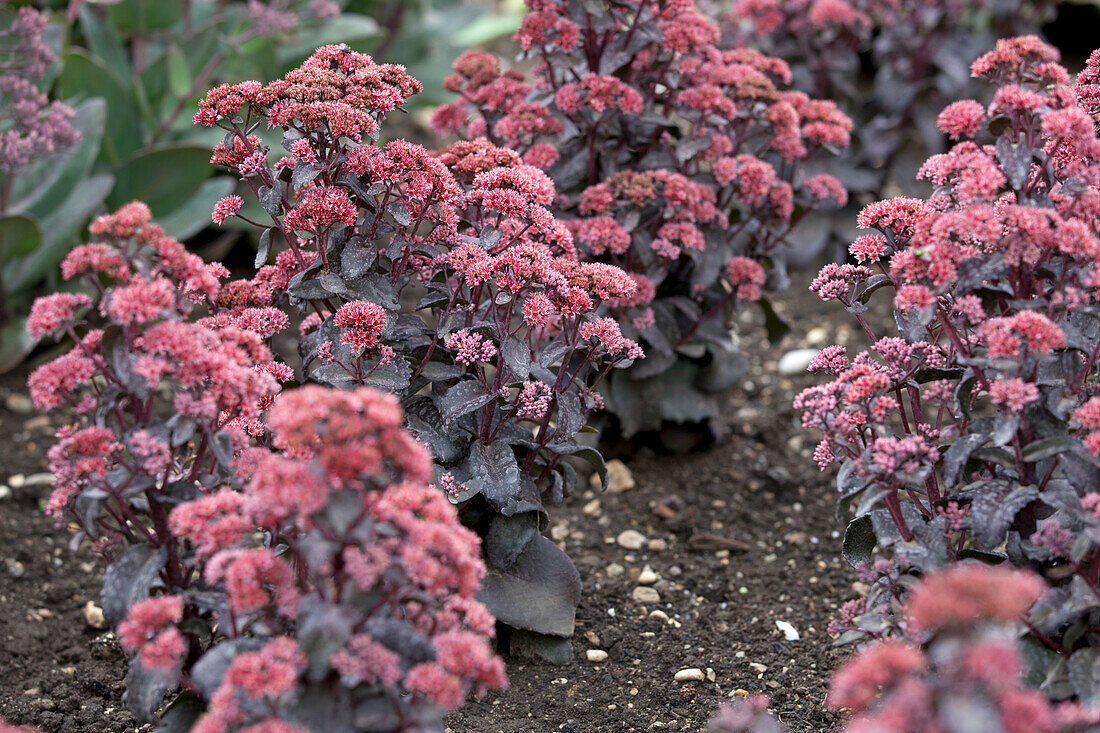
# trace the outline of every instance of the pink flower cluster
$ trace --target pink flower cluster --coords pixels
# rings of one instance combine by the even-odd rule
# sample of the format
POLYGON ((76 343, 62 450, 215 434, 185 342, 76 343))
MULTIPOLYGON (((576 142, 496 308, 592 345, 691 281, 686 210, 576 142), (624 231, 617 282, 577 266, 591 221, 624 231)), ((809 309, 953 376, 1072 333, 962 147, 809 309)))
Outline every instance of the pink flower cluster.
MULTIPOLYGON (((579 213, 567 222, 585 258, 615 264, 648 283, 670 282, 669 289, 716 249, 739 262, 733 270, 719 268, 686 288, 711 313, 725 312, 733 302, 758 300, 764 280, 740 261, 752 260, 758 267, 796 223, 795 209, 810 210, 828 199, 844 204, 848 195, 834 177, 822 174, 796 181, 789 164, 826 147, 845 147, 853 125, 833 104, 783 89, 792 79, 785 63, 748 49, 723 50, 718 46, 720 30, 689 1, 666 3, 644 0, 629 9, 616 2, 597 2, 591 18, 599 32, 581 33, 565 1, 534 2, 515 39, 537 62, 530 79, 487 53, 469 52, 458 59, 445 87, 460 97, 437 111, 433 123, 437 131, 487 139, 514 148, 524 160, 543 167, 555 164, 562 149, 575 155, 556 208, 579 213), (610 37, 633 43, 630 58, 615 59, 610 37), (623 114, 646 120, 641 126, 616 123, 623 114), (674 119, 687 120, 688 128, 675 133, 674 119), (643 209, 656 205, 660 216, 642 215, 643 209), (711 299, 724 299, 723 306, 714 311, 711 299), (562 133, 577 145, 561 145, 562 133), (678 150, 671 164, 665 150, 678 150)), ((648 297, 618 302, 616 312, 624 324, 648 324, 653 314, 648 297)))
POLYGON ((253 81, 220 86, 210 91, 200 103, 194 123, 209 126, 238 115, 246 118, 266 114, 274 125, 303 129, 327 127, 334 136, 361 140, 363 135, 376 131, 380 116, 399 107, 410 97, 422 91, 422 86, 401 66, 375 63, 370 56, 351 51, 345 46, 332 45, 320 48, 305 62, 281 79, 265 86, 253 81))
MULTIPOLYGON (((895 309, 915 326, 904 335, 914 346, 912 363, 882 372, 863 354, 850 366, 830 351, 810 367, 838 375, 834 383, 808 389, 795 401, 806 425, 822 429, 826 436, 815 456, 822 467, 841 457, 860 461, 861 466, 874 465, 881 482, 888 468, 907 475, 914 464, 896 452, 908 439, 926 444, 939 436, 953 441, 966 435, 970 423, 963 414, 985 397, 1000 414, 1019 416, 1023 441, 1036 439, 1026 428, 1029 412, 1049 399, 1037 375, 1071 345, 1073 309, 1095 303, 1100 292, 1095 260, 1100 230, 1093 215, 1099 198, 1093 185, 1076 185, 1100 175, 1100 138, 1080 106, 1065 72, 1056 65, 1057 52, 1033 37, 1004 40, 974 64, 973 74, 994 80, 1001 90, 1014 89, 1017 100, 1033 94, 1037 102, 1007 107, 996 99, 988 106, 970 99, 950 105, 938 119, 941 129, 959 141, 947 154, 931 156, 919 175, 938 187, 930 199, 897 198, 870 204, 859 213, 858 225, 877 231, 854 240, 849 251, 861 264, 826 265, 810 286, 821 298, 841 300, 869 334, 874 331, 860 313, 868 295, 883 284, 893 286, 895 309), (1032 130, 1041 147, 1057 157, 1058 163, 1045 174, 1027 162, 1016 167, 992 146, 973 141, 998 114, 1007 115, 1017 130, 1032 130), (976 386, 962 397, 949 373, 969 367, 976 375, 976 386), (1000 287, 1004 299, 991 304, 981 288, 1000 287), (915 386, 910 380, 921 370, 936 375, 915 386), (1056 279, 1044 274, 1049 269, 1060 273, 1056 279)), ((1067 376, 1066 400, 1080 403, 1094 388, 1089 377, 1092 346, 1077 346, 1085 351, 1083 371, 1067 376)), ((940 494, 935 452, 920 448, 926 468, 910 489, 934 501, 940 494)), ((1079 435, 1091 448, 1100 442, 1086 427, 1079 435)))
POLYGON ((1100 720, 1096 712, 1072 703, 1053 704, 1041 693, 1023 686, 1024 660, 1015 642, 998 631, 1005 624, 1015 622, 1047 587, 1034 574, 979 565, 964 565, 928 575, 913 588, 908 604, 911 619, 920 620, 923 629, 937 631, 927 651, 909 641, 887 640, 869 644, 834 674, 829 687, 828 705, 845 710, 852 716, 843 730, 858 733, 873 731, 911 731, 949 728, 958 720, 950 702, 960 695, 996 718, 1005 730, 1063 733, 1091 730, 1100 720))
MULTIPOLYGON (((101 329, 86 329, 80 334, 79 310, 94 304, 89 295, 63 293, 42 297, 34 305, 27 329, 35 338, 64 329, 75 341, 74 349, 33 371, 28 381, 32 399, 41 410, 68 405, 87 420, 104 399, 148 401, 151 394, 168 391, 171 409, 216 431, 231 425, 250 427, 278 389, 278 380, 289 379, 288 369, 274 360, 263 339, 271 335, 270 325, 261 336, 238 319, 235 310, 217 308, 224 268, 207 265, 151 222, 148 207, 136 202, 96 220, 89 230, 103 241, 75 248, 63 263, 63 272, 70 277, 84 276, 93 291, 99 291, 98 309, 118 338, 101 329), (198 304, 218 310, 214 317, 195 319, 191 310, 198 304), (116 385, 104 398, 102 387, 116 385)), ((148 432, 158 418, 151 408, 144 408, 137 422, 62 431, 50 452, 51 468, 59 478, 48 508, 57 517, 85 489, 103 490, 105 466, 122 462, 134 476, 147 476, 157 484, 168 485, 191 459, 194 444, 169 448, 162 433, 148 432)))
POLYGON ((351 689, 385 687, 397 715, 426 704, 445 712, 459 706, 468 694, 506 685, 502 661, 492 653, 493 619, 475 597, 484 573, 475 536, 460 525, 454 509, 442 493, 424 482, 432 473, 430 454, 401 428, 403 415, 396 399, 367 388, 349 392, 307 386, 281 396, 268 413, 277 453, 255 447, 251 478, 240 493, 229 490, 177 506, 171 516, 173 529, 206 559, 203 576, 209 588, 223 588, 240 633, 247 618, 255 631, 283 629, 286 635, 272 637, 260 651, 237 654, 196 729, 206 731, 240 730, 243 725, 270 725, 245 701, 265 700, 263 715, 279 721, 311 683, 302 675, 307 641, 293 638, 294 621, 320 604, 353 618, 356 631, 335 639, 340 646, 326 658, 340 684, 351 689), (278 553, 267 547, 254 546, 253 527, 263 527, 291 540, 288 552, 278 553), (365 595, 385 600, 365 605, 355 600, 365 595))
POLYGON ((29 5, 15 10, 10 26, 0 30, 0 146, 0 171, 8 176, 44 158, 60 153, 76 144, 82 136, 71 124, 76 114, 72 108, 58 101, 52 101, 41 91, 37 82, 45 76, 56 58, 43 36, 48 24, 47 16, 29 5))

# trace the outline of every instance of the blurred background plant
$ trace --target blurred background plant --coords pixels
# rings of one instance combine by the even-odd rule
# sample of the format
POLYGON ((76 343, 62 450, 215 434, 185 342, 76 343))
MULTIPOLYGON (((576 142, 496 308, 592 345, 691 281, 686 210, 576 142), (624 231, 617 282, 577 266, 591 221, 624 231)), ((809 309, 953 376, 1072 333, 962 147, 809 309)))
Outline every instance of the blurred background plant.
POLYGON ((785 60, 792 68, 793 87, 819 98, 832 100, 856 122, 847 153, 827 162, 825 171, 838 177, 850 193, 850 207, 805 223, 794 260, 804 263, 818 255, 829 242, 846 245, 857 235, 851 227, 856 210, 875 199, 921 191, 915 176, 922 162, 945 149, 945 137, 935 126, 937 114, 948 102, 975 93, 968 67, 978 56, 992 48, 997 38, 1029 34, 1045 36, 1066 52, 1071 69, 1081 65, 1090 49, 1079 30, 1097 21, 1096 3, 1072 3, 1044 0, 712 0, 710 9, 722 19, 723 42, 730 47, 748 46, 785 60))
POLYGON ((428 106, 442 102, 442 80, 459 51, 509 34, 519 26, 521 0, 50 0, 28 3, 0 0, 0 283, 0 372, 16 366, 36 344, 25 335, 25 314, 36 291, 57 285, 57 267, 93 214, 136 198, 146 199, 169 235, 222 257, 242 237, 244 228, 206 235, 212 205, 239 185, 233 177, 213 174, 209 150, 220 138, 192 125, 191 114, 200 95, 217 83, 277 77, 303 60, 320 44, 343 42, 357 50, 409 66, 428 91, 416 103, 428 106))

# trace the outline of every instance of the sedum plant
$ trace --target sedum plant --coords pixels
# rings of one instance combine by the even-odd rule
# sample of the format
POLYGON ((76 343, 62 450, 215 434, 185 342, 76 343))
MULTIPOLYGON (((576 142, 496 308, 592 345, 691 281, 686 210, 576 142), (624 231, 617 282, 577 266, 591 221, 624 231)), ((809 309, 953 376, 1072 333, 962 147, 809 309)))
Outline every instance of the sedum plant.
POLYGON ((67 230, 70 234, 104 198, 94 184, 90 191, 75 195, 58 182, 84 164, 80 160, 100 131, 88 129, 88 116, 95 116, 95 110, 75 109, 47 96, 49 74, 57 58, 51 43, 53 39, 47 15, 31 7, 10 8, 0 2, 0 185, 0 324, 0 371, 17 362, 33 344, 25 332, 25 316, 29 299, 23 291, 27 284, 42 276, 47 268, 39 251, 67 230))
MULTIPOLYGON (((791 68, 794 88, 835 102, 857 122, 852 147, 828 167, 863 204, 892 190, 915 193, 914 173, 929 155, 944 152, 943 137, 934 125, 936 116, 945 103, 976 92, 966 66, 981 52, 992 46, 996 37, 1034 33, 1052 16, 1057 2, 958 0, 732 0, 722 15, 723 44, 733 47, 750 46, 788 62, 791 68)), ((845 221, 833 224, 838 231, 847 232, 849 212, 844 212, 845 221)))
POLYGON ((790 73, 786 63, 749 49, 721 50, 718 27, 689 1, 591 2, 528 0, 529 10, 515 39, 533 65, 529 77, 478 51, 460 56, 445 86, 460 97, 437 111, 433 123, 440 132, 480 137, 517 150, 527 163, 547 169, 561 192, 554 205, 575 235, 582 260, 620 265, 639 285, 636 295, 607 304, 606 311, 619 321, 625 334, 645 346, 648 359, 612 376, 603 393, 625 436, 659 428, 664 423, 700 423, 718 417, 717 395, 737 382, 746 366, 728 326, 736 305, 760 300, 775 330, 782 327, 761 291, 786 286, 784 260, 801 219, 827 201, 846 203, 847 193, 833 177, 816 174, 810 160, 847 145, 852 123, 831 104, 788 89, 790 73))
POLYGON ((216 223, 237 216, 262 229, 258 265, 266 261, 272 248, 285 248, 278 256, 303 268, 282 287, 274 290, 257 280, 228 296, 238 302, 286 307, 303 313, 298 349, 307 379, 344 390, 368 384, 400 396, 410 431, 431 448, 444 485, 466 524, 482 535, 489 574, 481 595, 498 619, 517 630, 511 641, 555 659, 566 658, 581 584, 568 556, 541 534, 549 522, 545 506, 559 501, 577 482, 571 455, 586 460, 605 475, 600 453, 575 439, 602 398, 595 390, 613 367, 626 367, 642 353, 612 319, 594 316, 598 303, 631 297, 638 287, 626 273, 610 264, 578 262, 571 232, 548 209, 555 196, 554 183, 542 170, 523 163, 514 151, 480 140, 458 142, 439 157, 403 140, 376 144, 381 119, 421 89, 403 67, 380 64, 343 46, 323 47, 283 79, 264 85, 252 81, 213 89, 202 102, 194 121, 226 130, 213 160, 239 174, 266 210, 268 224, 245 218, 240 197, 227 197, 213 210, 216 223), (283 130, 284 156, 277 159, 253 132, 263 123, 283 130))
MULTIPOLYGON (((63 120, 74 133, 63 156, 48 156, 43 148, 16 171, 5 167, 0 174, 0 215, 6 216, 2 261, 5 292, 0 307, 8 312, 7 328, 0 336, 0 371, 13 367, 35 347, 22 326, 30 300, 43 285, 56 287, 58 266, 92 216, 106 207, 116 208, 139 196, 156 208, 166 232, 180 240, 190 238, 204 228, 204 215, 217 199, 231 192, 235 183, 227 176, 211 177, 206 140, 196 139, 182 113, 212 79, 240 75, 242 69, 275 63, 273 49, 302 28, 317 31, 333 23, 341 8, 328 0, 284 0, 240 2, 123 0, 112 3, 69 2, 64 17, 20 7, 18 18, 34 18, 41 40, 34 49, 17 46, 12 51, 41 69, 35 85, 73 106, 68 120, 52 112, 45 123, 54 127, 63 120)), ((30 27, 18 19, 11 30, 30 27)))
MULTIPOLYGON (((977 730, 996 732, 1086 733, 1100 727, 1100 712, 1075 703, 1054 703, 1025 684, 1026 650, 1018 644, 1013 631, 1033 604, 1049 589, 1034 573, 1003 567, 995 568, 972 562, 929 573, 914 586, 899 617, 899 636, 869 642, 838 669, 831 678, 826 705, 846 713, 844 733, 960 733, 977 730)), ((766 711, 767 697, 756 696, 722 708, 707 726, 711 733, 776 733, 786 729, 766 711)))
POLYGON ((860 213, 859 224, 876 232, 855 239, 850 252, 860 264, 826 265, 810 287, 823 299, 839 301, 858 320, 873 346, 850 360, 841 346, 828 347, 811 363, 811 370, 831 375, 832 381, 805 390, 795 401, 805 426, 825 432, 814 456, 823 469, 840 462, 837 484, 843 502, 854 501, 856 515, 845 536, 845 554, 875 581, 870 599, 847 610, 849 625, 875 631, 905 591, 908 576, 970 557, 1041 571, 1056 588, 1031 613, 1028 642, 1031 680, 1052 697, 1095 701, 1100 681, 1100 544, 1096 533, 1100 455, 1096 360, 1099 354, 1096 257, 1100 250, 1096 212, 1100 138, 1056 52, 1033 36, 1004 40, 973 64, 972 73, 997 87, 989 105, 966 99, 946 107, 938 119, 942 131, 959 141, 949 152, 929 158, 920 175, 937 188, 928 199, 897 198, 872 204, 860 213), (865 319, 866 302, 877 293, 893 293, 896 328, 884 334, 865 319))
MULTIPOLYGON (((346 392, 311 386, 278 396, 279 382, 292 376, 289 368, 273 359, 266 342, 289 325, 285 312, 233 299, 238 283, 223 283, 225 268, 205 264, 151 222, 148 207, 135 202, 96 220, 90 230, 98 241, 74 249, 62 264, 66 277, 84 279, 91 294, 65 292, 37 299, 28 322, 33 336, 68 335, 74 349, 33 371, 28 385, 38 408, 67 407, 76 420, 60 430, 48 458, 58 483, 45 509, 53 516, 72 520, 110 563, 104 577, 102 608, 131 659, 124 700, 141 721, 154 721, 167 695, 171 696, 160 723, 165 730, 225 731, 442 731, 441 714, 458 707, 468 694, 504 685, 503 664, 493 653, 494 617, 474 598, 485 572, 474 534, 460 526, 456 512, 441 492, 428 485, 433 468, 429 452, 401 427, 404 414, 395 398, 366 387, 346 392)), ((295 264, 286 260, 259 273, 274 288, 294 277, 295 264)))

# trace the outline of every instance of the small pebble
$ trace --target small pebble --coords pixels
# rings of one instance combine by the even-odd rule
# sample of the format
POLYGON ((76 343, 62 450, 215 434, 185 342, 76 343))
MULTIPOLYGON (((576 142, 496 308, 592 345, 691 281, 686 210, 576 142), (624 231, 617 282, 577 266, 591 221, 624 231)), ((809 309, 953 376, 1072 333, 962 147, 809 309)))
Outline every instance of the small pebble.
POLYGON ((613 459, 607 462, 608 484, 608 491, 611 493, 622 493, 632 489, 637 485, 630 469, 620 459, 613 459))
POLYGON ((6 485, 0 485, 0 500, 5 500, 10 499, 12 495, 12 491, 10 487, 6 485))
POLYGON ((94 629, 101 630, 107 628, 107 623, 104 616, 102 608, 91 601, 87 601, 83 609, 83 615, 88 626, 94 629))
POLYGON ((588 649, 586 655, 588 661, 596 663, 605 662, 608 658, 608 654, 606 651, 599 649, 588 649))
POLYGON ((646 604, 652 604, 659 603, 661 599, 658 591, 652 588, 643 586, 639 586, 634 589, 632 593, 632 599, 636 602, 646 604))
POLYGON ((805 339, 806 343, 810 346, 821 346, 828 340, 828 333, 826 329, 822 327, 816 327, 807 332, 805 339))
POLYGON ((810 348, 793 350, 786 353, 781 357, 778 363, 778 372, 783 375, 790 376, 804 374, 813 358, 819 353, 818 349, 810 348))
POLYGON ((25 573, 25 568, 22 563, 12 558, 5 558, 4 563, 10 576, 17 578, 22 577, 25 573))
POLYGON ((582 513, 589 516, 597 516, 600 512, 600 499, 592 499, 583 506, 582 513))
POLYGON ((767 666, 763 664, 754 662, 749 664, 749 666, 755 673, 762 674, 767 671, 767 666))
POLYGON ((657 538, 659 539, 653 539, 649 541, 648 546, 649 551, 654 552, 664 552, 667 548, 667 542, 663 539, 657 538))
POLYGON ((30 431, 39 430, 47 430, 51 428, 51 422, 49 417, 41 414, 40 416, 27 420, 23 425, 24 430, 30 431))
POLYGON ((675 682, 680 682, 703 681, 705 678, 705 674, 701 668, 686 668, 675 673, 674 678, 675 682))
POLYGON ((637 581, 639 585, 651 585, 656 582, 659 578, 656 572, 647 564, 642 570, 638 576, 637 581))
POLYGON ((625 571, 624 567, 617 563, 612 563, 606 567, 605 572, 608 578, 616 578, 623 575, 625 571))
POLYGON ((775 623, 777 629, 781 631, 787 641, 796 641, 800 640, 800 633, 789 623, 778 619, 775 623))
POLYGON ((663 611, 658 609, 651 612, 648 616, 648 618, 655 619, 668 622, 669 616, 663 611))
POLYGON ((714 669, 708 667, 705 671, 706 671, 706 677, 707 681, 712 682, 716 682, 716 674, 714 669))
POLYGON ((633 550, 638 550, 645 546, 647 541, 646 537, 636 530, 630 529, 620 533, 616 539, 617 544, 626 549, 633 550))
POLYGON ((5 398, 5 407, 10 411, 21 414, 28 414, 32 412, 34 407, 29 397, 21 393, 12 393, 5 398))

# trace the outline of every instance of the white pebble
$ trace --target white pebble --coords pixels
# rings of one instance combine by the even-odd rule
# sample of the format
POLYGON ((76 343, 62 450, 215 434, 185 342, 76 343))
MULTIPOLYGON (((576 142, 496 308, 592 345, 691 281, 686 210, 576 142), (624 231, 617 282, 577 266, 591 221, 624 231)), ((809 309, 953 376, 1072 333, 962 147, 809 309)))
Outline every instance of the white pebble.
POLYGON ((589 649, 586 653, 587 660, 591 662, 598 663, 606 661, 608 658, 608 654, 606 651, 599 649, 589 649))
POLYGON ((792 350, 786 353, 781 357, 778 363, 778 372, 783 375, 787 376, 791 376, 805 373, 811 361, 819 353, 818 349, 809 348, 792 350))
POLYGON ((787 641, 796 641, 800 639, 800 633, 789 623, 778 619, 775 623, 776 627, 782 632, 787 641))
POLYGON ((646 537, 641 533, 636 530, 630 529, 620 533, 616 539, 617 544, 629 550, 638 550, 645 546, 647 541, 646 537))
POLYGON ((675 673, 674 680, 678 682, 703 681, 705 678, 705 674, 702 669, 696 668, 686 668, 675 673))

